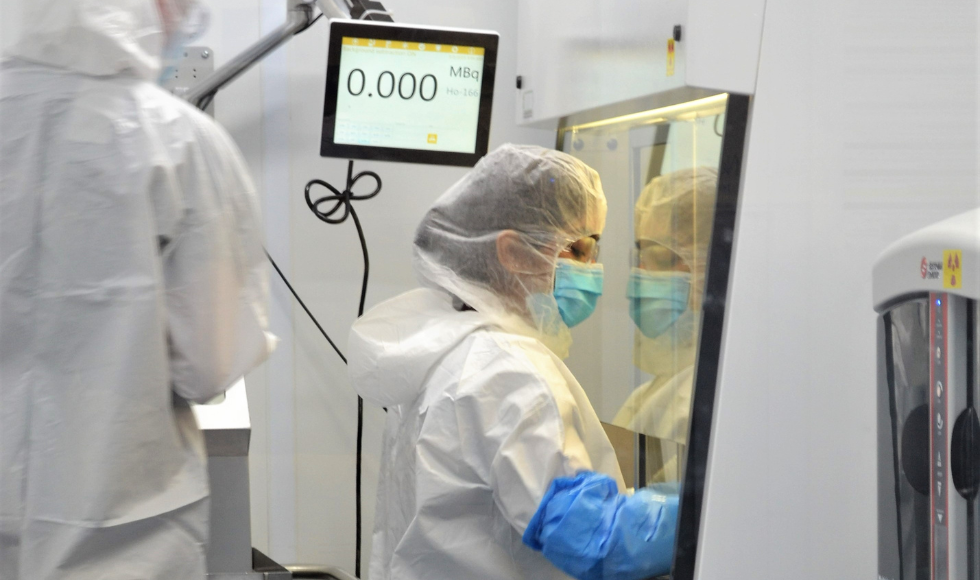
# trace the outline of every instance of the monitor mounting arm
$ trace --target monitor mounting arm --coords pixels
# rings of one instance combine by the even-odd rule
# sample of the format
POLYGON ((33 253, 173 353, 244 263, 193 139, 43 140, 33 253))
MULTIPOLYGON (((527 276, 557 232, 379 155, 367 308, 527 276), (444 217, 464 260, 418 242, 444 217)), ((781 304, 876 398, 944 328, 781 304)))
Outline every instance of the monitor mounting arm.
POLYGON ((318 4, 324 16, 331 18, 339 18, 384 21, 393 21, 390 14, 379 1, 369 0, 287 0, 287 19, 284 23, 217 70, 205 80, 188 92, 185 97, 188 102, 200 108, 206 108, 217 92, 235 80, 255 64, 297 34, 302 32, 314 22, 314 7, 318 4))

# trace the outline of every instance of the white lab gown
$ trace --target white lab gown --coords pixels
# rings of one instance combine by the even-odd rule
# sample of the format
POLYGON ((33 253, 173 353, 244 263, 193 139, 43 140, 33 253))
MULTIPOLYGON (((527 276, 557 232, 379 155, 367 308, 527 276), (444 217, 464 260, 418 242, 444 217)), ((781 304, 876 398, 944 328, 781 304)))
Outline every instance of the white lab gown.
POLYGON ((634 365, 653 377, 635 389, 614 418, 613 423, 618 426, 669 441, 686 444, 693 384, 694 366, 697 351, 701 317, 699 312, 688 310, 664 333, 653 339, 645 337, 637 329, 634 350, 634 365))
POLYGON ((23 40, 0 66, 0 580, 184 580, 204 578, 209 494, 203 441, 187 402, 211 399, 266 356, 271 346, 264 331, 266 287, 256 193, 235 144, 212 120, 155 86, 162 40, 153 0, 40 0, 29 4, 23 40))
POLYGON ((420 288, 379 305, 355 323, 350 334, 350 376, 355 389, 372 404, 388 407, 369 578, 373 580, 430 580, 434 578, 478 580, 540 580, 568 578, 539 553, 523 545, 521 537, 553 479, 590 469, 613 477, 624 491, 623 479, 613 449, 585 393, 563 363, 537 339, 502 329, 489 317, 474 311, 457 312, 448 293, 420 288))
POLYGON ((687 446, 696 356, 701 318, 700 312, 687 310, 667 332, 654 339, 645 338, 637 329, 634 351, 634 365, 653 376, 633 391, 614 418, 613 424, 660 440, 662 465, 654 467, 651 481, 676 481, 682 474, 683 446, 687 446))

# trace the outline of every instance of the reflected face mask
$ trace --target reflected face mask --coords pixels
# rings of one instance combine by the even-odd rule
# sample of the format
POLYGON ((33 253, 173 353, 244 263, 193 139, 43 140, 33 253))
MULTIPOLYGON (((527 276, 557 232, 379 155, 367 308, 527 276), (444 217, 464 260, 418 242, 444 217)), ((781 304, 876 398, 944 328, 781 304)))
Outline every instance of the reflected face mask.
POLYGON ((638 268, 632 268, 627 289, 627 296, 630 300, 630 316, 643 335, 649 338, 655 338, 667 331, 688 308, 691 289, 691 274, 686 272, 652 272, 638 268))
POLYGON ((579 324, 589 317, 595 310, 598 298, 602 295, 604 275, 603 265, 596 263, 584 263, 568 259, 558 258, 555 276, 555 285, 554 294, 562 320, 569 327, 573 327, 579 324))

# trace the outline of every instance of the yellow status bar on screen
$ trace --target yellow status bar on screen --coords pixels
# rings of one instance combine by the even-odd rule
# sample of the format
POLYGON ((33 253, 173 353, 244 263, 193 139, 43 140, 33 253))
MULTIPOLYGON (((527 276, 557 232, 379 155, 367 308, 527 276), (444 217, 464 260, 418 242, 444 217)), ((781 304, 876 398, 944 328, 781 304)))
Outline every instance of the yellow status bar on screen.
POLYGON ((354 46, 368 48, 379 48, 388 49, 407 50, 419 52, 431 52, 466 55, 484 55, 485 49, 481 47, 450 45, 427 43, 409 42, 363 38, 349 37, 344 36, 341 43, 346 46, 354 46))

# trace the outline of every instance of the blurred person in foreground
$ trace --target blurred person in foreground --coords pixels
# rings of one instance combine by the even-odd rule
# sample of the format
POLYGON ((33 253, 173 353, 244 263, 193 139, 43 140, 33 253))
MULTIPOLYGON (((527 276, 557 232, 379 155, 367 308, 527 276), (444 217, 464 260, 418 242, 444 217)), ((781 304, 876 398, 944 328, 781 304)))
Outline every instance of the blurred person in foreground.
POLYGON ((175 58, 205 18, 194 0, 36 0, 25 4, 25 31, 0 67, 0 579, 5 580, 204 580, 209 494, 204 443, 188 402, 211 400, 268 355, 273 342, 266 332, 266 289, 257 197, 237 146, 210 118, 156 86, 168 55, 175 58))

